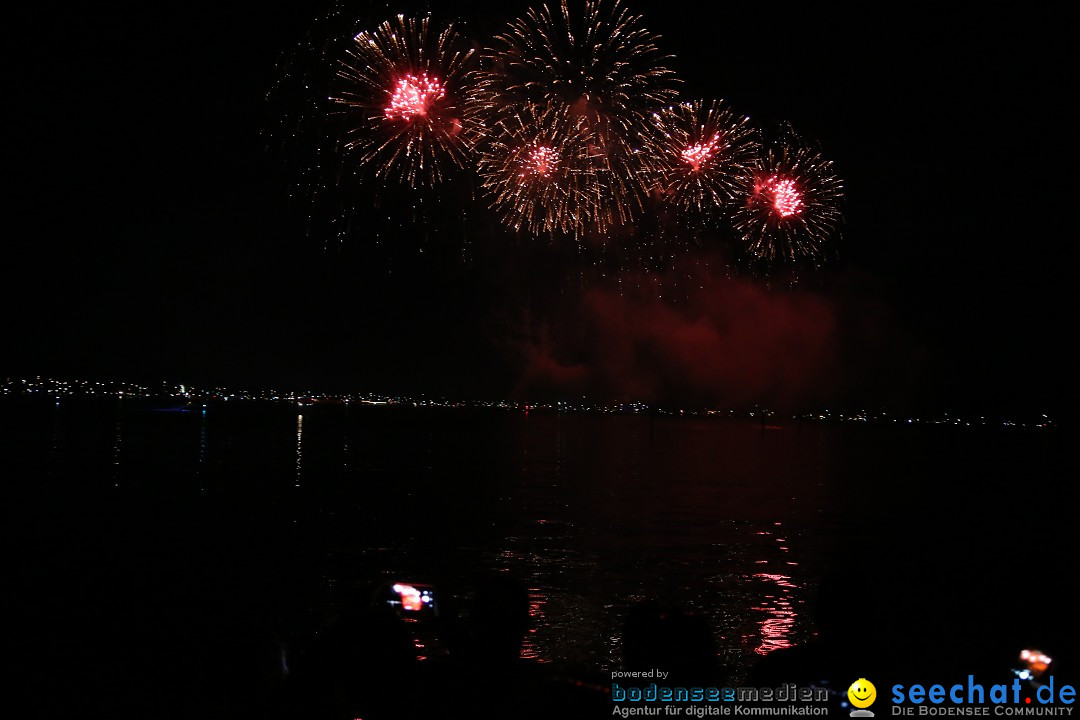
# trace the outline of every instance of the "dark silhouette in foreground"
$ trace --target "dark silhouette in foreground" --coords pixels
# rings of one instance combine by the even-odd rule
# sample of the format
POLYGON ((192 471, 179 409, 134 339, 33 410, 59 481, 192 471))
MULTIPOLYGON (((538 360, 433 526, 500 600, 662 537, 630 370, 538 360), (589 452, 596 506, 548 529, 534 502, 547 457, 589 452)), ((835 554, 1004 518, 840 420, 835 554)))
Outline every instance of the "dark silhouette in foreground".
POLYGON ((625 623, 623 641, 624 669, 631 672, 657 670, 669 673, 666 682, 670 686, 704 687, 722 684, 727 674, 721 672, 716 641, 707 621, 699 615, 647 601, 636 606, 631 610, 625 623))

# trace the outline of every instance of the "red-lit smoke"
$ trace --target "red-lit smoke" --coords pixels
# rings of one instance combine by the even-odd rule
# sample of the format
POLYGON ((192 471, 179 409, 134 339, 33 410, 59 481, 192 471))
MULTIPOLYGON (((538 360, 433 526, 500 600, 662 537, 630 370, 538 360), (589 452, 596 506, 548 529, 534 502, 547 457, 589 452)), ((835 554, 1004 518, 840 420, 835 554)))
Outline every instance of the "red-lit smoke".
POLYGON ((529 339, 519 344, 524 364, 518 391, 525 396, 579 397, 583 394, 607 400, 655 400, 731 404, 760 402, 801 403, 828 396, 836 381, 838 318, 832 302, 810 291, 774 291, 748 280, 724 279, 706 283, 683 301, 673 302, 657 297, 654 292, 616 290, 605 286, 586 289, 572 306, 531 331, 529 339))

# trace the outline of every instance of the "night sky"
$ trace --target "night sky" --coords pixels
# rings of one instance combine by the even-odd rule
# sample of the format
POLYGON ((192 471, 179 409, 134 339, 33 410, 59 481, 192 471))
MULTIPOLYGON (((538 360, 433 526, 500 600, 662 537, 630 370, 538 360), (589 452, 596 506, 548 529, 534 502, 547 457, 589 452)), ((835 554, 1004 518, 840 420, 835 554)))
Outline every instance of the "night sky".
MULTIPOLYGON (((385 231, 378 246, 358 232, 340 243, 306 219, 308 205, 288 198, 296 179, 297 152, 266 148, 282 108, 265 101, 283 62, 324 10, 319 2, 280 8, 251 3, 24 9, 6 25, 6 206, 2 373, 401 393, 475 397, 638 399, 652 401, 909 407, 962 411, 1071 412, 1074 359, 1066 352, 1073 316, 1072 117, 1064 111, 1073 83, 1063 17, 983 4, 965 11, 893 6, 853 11, 766 3, 687 4, 631 1, 674 58, 685 98, 718 96, 759 124, 789 121, 834 160, 847 192, 842 238, 823 268, 801 273, 798 285, 701 264, 679 270, 690 281, 673 300, 630 273, 621 282, 566 279, 570 262, 544 243, 497 233, 476 202, 464 233, 403 231, 398 243, 385 231)), ((516 3, 432 6, 437 18, 462 18, 478 38, 525 10, 516 3)), ((357 3, 355 15, 377 22, 407 7, 357 3)))

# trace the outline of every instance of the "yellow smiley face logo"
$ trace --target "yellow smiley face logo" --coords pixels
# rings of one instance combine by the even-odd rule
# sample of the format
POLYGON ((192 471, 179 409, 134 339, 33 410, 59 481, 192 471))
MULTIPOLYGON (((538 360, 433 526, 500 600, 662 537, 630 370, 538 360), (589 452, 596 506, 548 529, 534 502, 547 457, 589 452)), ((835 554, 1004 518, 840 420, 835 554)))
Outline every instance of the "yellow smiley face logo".
POLYGON ((874 685, 864 678, 860 678, 851 685, 848 690, 848 698, 852 705, 857 708, 866 708, 872 705, 876 698, 876 689, 874 685))

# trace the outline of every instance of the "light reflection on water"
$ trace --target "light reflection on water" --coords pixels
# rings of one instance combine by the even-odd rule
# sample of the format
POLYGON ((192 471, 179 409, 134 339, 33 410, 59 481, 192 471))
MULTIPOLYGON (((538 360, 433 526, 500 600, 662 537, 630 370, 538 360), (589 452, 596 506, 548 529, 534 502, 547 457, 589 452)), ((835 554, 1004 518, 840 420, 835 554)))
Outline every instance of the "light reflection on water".
POLYGON ((205 474, 205 468, 207 460, 207 411, 205 408, 201 411, 200 418, 198 452, 196 475, 199 480, 199 486, 200 492, 205 492, 205 486, 204 482, 205 474))
MULTIPOLYGON (((823 581, 864 565, 872 583, 863 594, 883 599, 880 637, 920 656, 927 643, 958 648, 978 659, 1004 634, 1028 637, 1029 625, 1048 638, 1069 624, 1076 507, 1059 501, 1075 478, 1074 434, 981 434, 949 428, 773 427, 713 420, 530 413, 304 407, 251 403, 210 403, 206 415, 184 407, 154 408, 141 400, 64 399, 0 400, 0 453, 13 520, 27 537, 23 564, 39 582, 39 567, 58 568, 56 596, 95 601, 99 610, 113 608, 118 594, 158 602, 181 591, 193 608, 218 603, 261 612, 297 642, 325 628, 370 583, 391 577, 418 582, 434 581, 454 599, 469 577, 493 571, 512 573, 527 590, 532 622, 523 652, 535 660, 572 662, 600 671, 621 667, 624 618, 637 603, 657 602, 694 611, 709 620, 734 685, 763 654, 809 641, 815 629, 807 606, 823 581), (1001 528, 1016 527, 1018 518, 1037 521, 1042 536, 1038 553, 1001 528), (1016 613, 1033 597, 1065 599, 1042 612, 1016 613), (1025 567, 1025 583, 1003 583, 1001 567, 1025 567), (1017 492, 1016 478, 1038 478, 1039 492, 1017 492), (153 598, 140 585, 157 582, 153 598)), ((118 627, 126 623, 127 607, 117 610, 118 627)))
POLYGON ((118 412, 113 439, 112 452, 112 477, 115 488, 120 486, 121 454, 123 444, 123 417, 122 408, 118 412))
POLYGON ((760 643, 753 651, 760 655, 765 655, 775 650, 792 647, 792 636, 798 616, 793 604, 790 591, 798 590, 798 586, 792 583, 790 576, 766 573, 757 573, 753 577, 774 585, 773 594, 766 594, 761 605, 753 607, 754 611, 762 612, 766 615, 760 622, 760 643))
MULTIPOLYGON (((759 641, 753 651, 759 655, 765 655, 776 650, 793 647, 793 634, 797 627, 798 614, 793 596, 799 588, 788 575, 778 573, 758 572, 751 577, 772 584, 774 588, 766 587, 770 594, 764 595, 761 603, 751 609, 764 614, 760 621, 758 633, 744 636, 744 642, 751 645, 755 640, 755 634, 759 641)), ((774 540, 777 552, 789 553, 790 549, 785 538, 776 535, 771 531, 761 530, 754 534, 763 540, 774 540)), ((755 561, 755 565, 771 565, 798 566, 797 562, 785 559, 764 559, 755 561)), ((776 532, 780 532, 782 522, 774 522, 776 532)))
POLYGON ((528 587, 528 606, 530 625, 524 638, 522 646, 521 657, 527 659, 535 660, 539 662, 548 662, 546 658, 535 641, 535 637, 541 627, 546 626, 547 622, 544 610, 546 603, 546 595, 543 589, 539 587, 528 587))
MULTIPOLYGON (((298 564, 320 569, 306 602, 314 616, 328 615, 316 607, 329 588, 355 583, 360 572, 423 579, 424 568, 450 567, 457 576, 485 570, 510 571, 527 587, 532 628, 525 639, 523 656, 540 661, 570 661, 605 670, 620 666, 622 622, 635 603, 656 600, 700 613, 710 620, 724 657, 733 663, 805 640, 811 632, 800 611, 815 571, 796 559, 814 556, 813 531, 822 504, 820 446, 815 438, 776 431, 766 435, 737 425, 680 421, 653 424, 647 418, 495 414, 472 419, 395 416, 385 424, 380 409, 305 408, 306 414, 240 413, 231 407, 211 406, 208 413, 138 411, 127 401, 116 418, 108 451, 110 478, 119 486, 129 475, 151 485, 167 465, 182 489, 183 452, 187 452, 190 485, 208 504, 237 497, 264 498, 264 521, 292 524, 298 564), (282 447, 280 429, 288 417, 294 422, 295 443, 282 447), (301 493, 278 503, 273 497, 287 485, 301 493), (793 453, 776 452, 775 439, 781 437, 793 453)), ((66 451, 54 426, 48 451, 52 455, 66 451)))
POLYGON ((301 482, 302 465, 303 455, 302 451, 303 443, 303 414, 297 414, 296 437, 296 453, 295 468, 296 472, 295 479, 295 485, 299 486, 301 482))
POLYGON ((48 473, 50 477, 54 477, 60 474, 65 452, 63 434, 62 415, 59 398, 57 398, 52 415, 52 425, 51 438, 48 459, 48 473))

